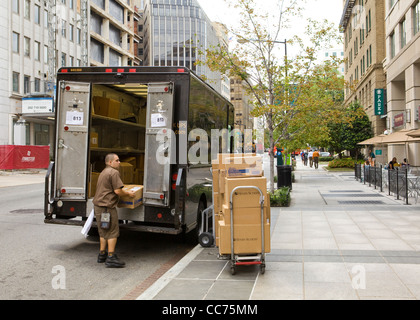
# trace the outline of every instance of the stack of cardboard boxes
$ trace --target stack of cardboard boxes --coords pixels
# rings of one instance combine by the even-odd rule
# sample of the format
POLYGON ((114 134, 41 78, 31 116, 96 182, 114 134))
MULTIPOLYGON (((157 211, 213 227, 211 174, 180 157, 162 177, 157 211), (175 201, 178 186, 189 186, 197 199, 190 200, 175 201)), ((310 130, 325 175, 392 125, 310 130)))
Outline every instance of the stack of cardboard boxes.
MULTIPOLYGON (((233 188, 240 186, 254 186, 259 188, 262 192, 264 199, 263 215, 264 227, 264 253, 270 252, 270 205, 269 198, 267 194, 267 182, 263 174, 262 158, 258 156, 250 154, 219 154, 217 159, 212 162, 213 182, 213 195, 215 219, 215 238, 216 244, 219 248, 219 254, 224 255, 231 254, 231 217, 230 198, 233 188)), ((240 255, 257 254, 262 252, 261 214, 260 193, 255 189, 249 188, 236 190, 232 197, 233 207, 234 249, 234 253, 240 255)))

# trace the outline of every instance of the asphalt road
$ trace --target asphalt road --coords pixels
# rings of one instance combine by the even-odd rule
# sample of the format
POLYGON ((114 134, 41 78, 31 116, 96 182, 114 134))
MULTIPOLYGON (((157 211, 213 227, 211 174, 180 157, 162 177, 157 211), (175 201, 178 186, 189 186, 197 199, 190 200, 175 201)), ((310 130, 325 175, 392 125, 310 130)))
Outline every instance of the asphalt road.
POLYGON ((44 184, 0 188, 0 300, 15 299, 127 299, 134 298, 144 286, 150 285, 156 275, 187 253, 194 246, 190 243, 186 243, 179 237, 122 231, 117 246, 117 252, 121 260, 125 261, 127 265, 122 269, 109 269, 96 262, 99 246, 99 238, 87 239, 80 233, 81 227, 44 224, 43 205, 44 184))

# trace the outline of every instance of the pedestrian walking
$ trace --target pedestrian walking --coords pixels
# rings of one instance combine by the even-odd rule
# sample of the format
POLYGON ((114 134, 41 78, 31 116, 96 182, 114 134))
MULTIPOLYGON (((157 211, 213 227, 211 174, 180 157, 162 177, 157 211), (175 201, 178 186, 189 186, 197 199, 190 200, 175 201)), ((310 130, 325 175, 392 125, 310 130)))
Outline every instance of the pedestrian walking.
POLYGON ((313 166, 313 150, 310 150, 308 154, 309 162, 311 169, 313 166))
POLYGON ((313 153, 313 161, 315 169, 318 169, 319 163, 319 159, 320 155, 318 151, 319 150, 315 150, 313 153))
POLYGON ((308 153, 306 152, 304 152, 304 166, 307 166, 308 164, 308 153))
POLYGON ((115 253, 115 249, 119 235, 119 224, 118 213, 116 208, 119 201, 119 196, 127 195, 131 197, 135 196, 134 190, 126 191, 123 189, 124 185, 121 179, 119 171, 120 162, 119 158, 116 154, 112 153, 105 156, 105 161, 106 167, 99 176, 97 184, 97 189, 93 200, 95 216, 98 226, 98 230, 100 238, 100 252, 97 261, 99 263, 105 263, 106 267, 115 268, 125 267, 125 263, 119 259, 115 253))

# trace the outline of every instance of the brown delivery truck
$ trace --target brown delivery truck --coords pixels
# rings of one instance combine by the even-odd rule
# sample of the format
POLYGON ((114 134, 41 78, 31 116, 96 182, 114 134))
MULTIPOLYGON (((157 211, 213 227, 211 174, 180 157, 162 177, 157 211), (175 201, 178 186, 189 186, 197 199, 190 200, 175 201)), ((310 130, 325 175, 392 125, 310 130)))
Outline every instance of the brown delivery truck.
MULTIPOLYGON (((228 133, 234 122, 233 105, 186 67, 71 67, 59 69, 57 76, 55 110, 55 134, 54 157, 50 164, 45 183, 45 223, 82 226, 90 213, 98 175, 104 167, 104 157, 109 153, 117 153, 123 163, 120 170, 125 185, 143 185, 141 205, 118 208, 121 229, 170 234, 179 234, 197 230, 201 222, 201 212, 212 204, 211 161, 210 155, 207 163, 192 163, 188 157, 188 147, 194 143, 187 139, 191 130, 199 128, 210 135, 212 130, 225 129, 228 133), (164 161, 157 161, 158 154, 164 161)), ((225 150, 217 150, 230 153, 230 143, 226 143, 225 150)))

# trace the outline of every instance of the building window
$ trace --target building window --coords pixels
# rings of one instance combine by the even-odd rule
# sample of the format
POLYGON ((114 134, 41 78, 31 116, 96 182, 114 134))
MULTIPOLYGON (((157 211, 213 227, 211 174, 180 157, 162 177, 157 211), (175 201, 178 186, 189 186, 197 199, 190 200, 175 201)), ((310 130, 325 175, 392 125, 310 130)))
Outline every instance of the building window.
POLYGON ((24 37, 24 56, 26 57, 30 57, 30 38, 26 37, 24 37))
POLYGON ((81 43, 81 29, 79 28, 77 28, 76 37, 76 43, 80 45, 81 43))
POLYGON ((30 9, 31 3, 30 5, 30 0, 25 0, 24 3, 24 18, 30 20, 30 9))
POLYGON ((13 92, 18 93, 19 93, 19 82, 20 74, 16 72, 13 72, 13 92))
POLYGON ((73 42, 74 40, 74 26, 71 24, 69 24, 69 41, 73 42))
POLYGON ((39 78, 35 78, 34 85, 34 92, 40 92, 40 80, 39 78))
POLYGON ((65 67, 67 63, 66 58, 67 60, 66 55, 67 54, 63 53, 61 55, 61 66, 64 67, 65 67))
POLYGON ((390 49, 391 59, 394 58, 396 53, 395 48, 395 33, 392 33, 390 36, 390 49))
POLYGON ((67 26, 66 27, 67 22, 64 20, 62 20, 62 31, 61 33, 63 38, 66 38, 66 34, 67 26))
POLYGON ((413 9, 413 27, 414 35, 418 33, 420 30, 420 2, 418 2, 413 9))
POLYGON ((44 28, 48 28, 48 11, 46 10, 44 10, 44 24, 43 22, 44 28))
POLYGON ((12 49, 14 53, 19 53, 19 38, 20 38, 18 33, 14 32, 13 31, 12 38, 12 49))
POLYGON ((406 44, 406 23, 405 18, 400 24, 400 48, 402 49, 406 44))
POLYGON ((40 12, 41 10, 39 5, 35 5, 34 8, 34 20, 35 24, 39 25, 40 23, 40 12))
POLYGON ((25 75, 24 78, 24 94, 26 95, 30 93, 30 76, 25 75))
POLYGON ((391 9, 395 3, 395 0, 389 0, 389 8, 391 9))
POLYGON ((13 12, 19 14, 19 0, 13 0, 12 3, 12 8, 13 12))

